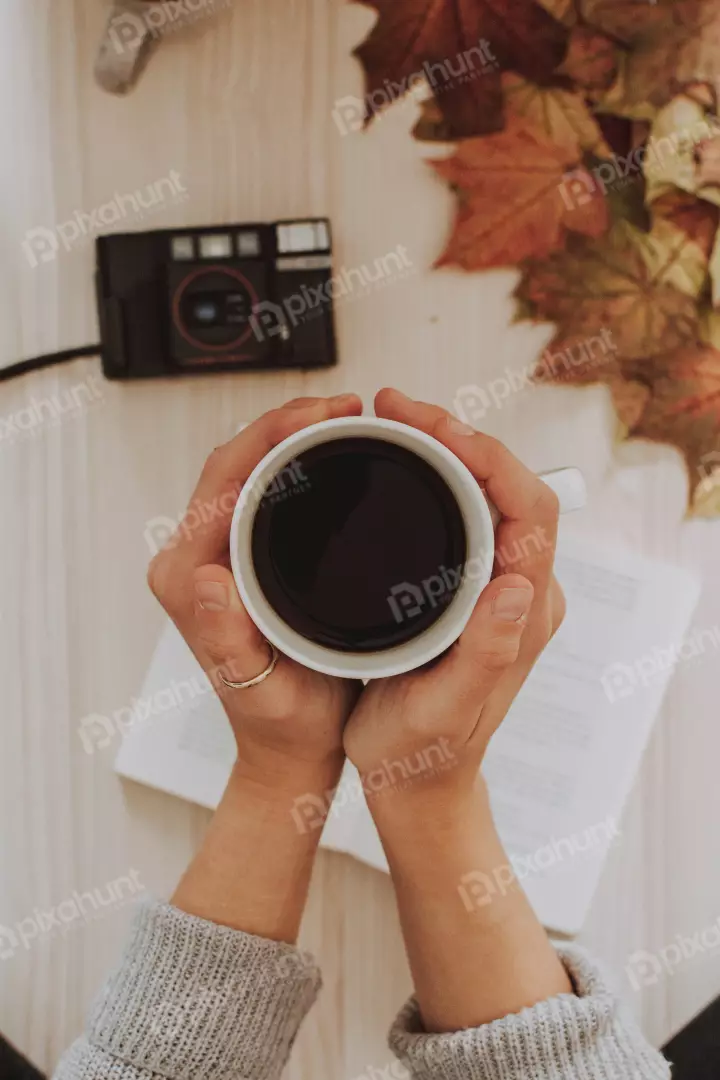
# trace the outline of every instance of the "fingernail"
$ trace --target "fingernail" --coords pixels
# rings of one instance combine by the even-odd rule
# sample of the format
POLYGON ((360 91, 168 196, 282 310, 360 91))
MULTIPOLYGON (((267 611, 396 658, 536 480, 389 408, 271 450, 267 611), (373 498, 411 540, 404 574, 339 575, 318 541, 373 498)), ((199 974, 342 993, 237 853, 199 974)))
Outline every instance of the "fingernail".
POLYGON ((533 595, 532 590, 525 588, 514 588, 510 589, 503 589, 495 598, 492 605, 492 611, 498 618, 508 621, 518 622, 529 612, 533 595))
POLYGON ((450 418, 448 422, 448 428, 453 434, 462 435, 473 435, 477 433, 472 427, 454 418, 450 418))
POLYGON ((320 399, 316 397, 298 397, 285 403, 284 408, 301 409, 307 408, 317 403, 320 399))
POLYGON ((357 395, 353 393, 342 393, 344 394, 337 395, 330 398, 331 402, 336 405, 342 405, 352 400, 356 400, 357 395))
POLYGON ((229 597, 227 588, 223 583, 206 580, 196 581, 195 588, 195 593, 196 599, 200 605, 204 610, 214 612, 225 610, 229 607, 229 597))

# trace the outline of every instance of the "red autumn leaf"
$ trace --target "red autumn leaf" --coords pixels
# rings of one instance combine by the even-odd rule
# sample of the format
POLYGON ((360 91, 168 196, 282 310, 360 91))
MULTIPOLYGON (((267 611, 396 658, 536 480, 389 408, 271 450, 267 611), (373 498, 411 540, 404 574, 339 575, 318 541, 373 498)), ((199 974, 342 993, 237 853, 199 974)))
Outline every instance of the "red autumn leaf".
POLYGON ((650 389, 639 416, 631 427, 629 435, 676 446, 684 456, 690 478, 691 497, 703 487, 712 470, 720 464, 720 351, 710 344, 696 342, 672 352, 664 353, 627 372, 629 378, 634 376, 650 389))
POLYGON ((367 88, 366 101, 367 119, 411 89, 418 78, 425 76, 439 103, 451 138, 460 138, 499 130, 502 126, 502 94, 500 80, 502 70, 514 70, 537 83, 546 83, 565 55, 569 31, 533 0, 360 0, 378 11, 379 19, 356 53, 365 68, 367 88))
POLYGON ((437 265, 454 264, 469 270, 512 265, 530 258, 540 258, 561 247, 568 230, 598 237, 608 226, 607 207, 603 196, 598 192, 583 205, 568 204, 561 195, 566 171, 576 165, 576 172, 585 172, 578 164, 579 150, 574 145, 559 145, 519 118, 511 117, 507 130, 501 133, 462 141, 450 158, 432 162, 438 173, 458 189, 460 203, 453 234, 437 265))

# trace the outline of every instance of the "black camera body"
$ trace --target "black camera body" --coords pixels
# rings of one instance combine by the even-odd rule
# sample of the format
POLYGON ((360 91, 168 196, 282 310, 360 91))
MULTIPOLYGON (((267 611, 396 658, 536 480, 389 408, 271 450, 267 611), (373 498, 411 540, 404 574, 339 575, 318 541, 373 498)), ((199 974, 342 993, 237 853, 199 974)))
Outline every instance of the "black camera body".
POLYGON ((332 366, 337 362, 333 319, 331 234, 328 219, 306 219, 268 224, 242 224, 105 235, 96 239, 96 283, 104 375, 112 380, 234 370, 310 369, 332 366))

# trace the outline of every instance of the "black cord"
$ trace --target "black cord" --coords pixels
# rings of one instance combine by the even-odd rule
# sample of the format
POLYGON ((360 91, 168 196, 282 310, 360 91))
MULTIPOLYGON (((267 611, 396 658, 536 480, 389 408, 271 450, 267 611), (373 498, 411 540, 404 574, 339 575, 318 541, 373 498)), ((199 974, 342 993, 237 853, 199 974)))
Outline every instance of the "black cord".
POLYGON ((101 348, 100 343, 86 346, 73 348, 24 360, 12 365, 0 369, 0 382, 34 371, 82 357, 96 356, 100 354, 101 348))

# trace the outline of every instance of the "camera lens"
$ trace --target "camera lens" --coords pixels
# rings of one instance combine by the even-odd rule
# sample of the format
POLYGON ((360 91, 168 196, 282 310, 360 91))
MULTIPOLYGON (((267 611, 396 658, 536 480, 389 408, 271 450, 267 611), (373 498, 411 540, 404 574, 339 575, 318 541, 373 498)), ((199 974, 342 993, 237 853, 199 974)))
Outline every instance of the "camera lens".
POLYGON ((220 313, 219 306, 216 301, 204 299, 197 301, 193 304, 191 314, 192 320, 198 324, 205 325, 210 325, 217 321, 220 313))
POLYGON ((252 287, 239 271, 211 267, 207 269, 191 271, 177 286, 173 297, 173 315, 176 327, 182 337, 196 349, 210 349, 218 351, 234 347, 240 339, 244 340, 252 331, 249 321, 256 298, 252 287))

